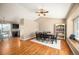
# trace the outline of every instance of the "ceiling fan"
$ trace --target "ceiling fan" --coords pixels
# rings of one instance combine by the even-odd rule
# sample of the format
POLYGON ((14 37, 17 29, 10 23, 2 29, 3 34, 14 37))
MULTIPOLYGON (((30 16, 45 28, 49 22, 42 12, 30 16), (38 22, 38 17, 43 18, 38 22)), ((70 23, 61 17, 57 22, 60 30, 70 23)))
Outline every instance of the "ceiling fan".
POLYGON ((42 16, 40 15, 46 16, 46 12, 47 13, 49 12, 43 9, 39 9, 36 13, 38 13, 38 16, 42 16))

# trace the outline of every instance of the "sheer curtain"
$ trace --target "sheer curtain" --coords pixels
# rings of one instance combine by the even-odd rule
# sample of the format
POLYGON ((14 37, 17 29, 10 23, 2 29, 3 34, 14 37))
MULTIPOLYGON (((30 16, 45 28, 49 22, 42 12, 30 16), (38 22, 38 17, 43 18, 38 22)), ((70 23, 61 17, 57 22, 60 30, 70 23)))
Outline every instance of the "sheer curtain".
POLYGON ((77 17, 74 21, 74 33, 77 40, 79 40, 79 17, 77 17))

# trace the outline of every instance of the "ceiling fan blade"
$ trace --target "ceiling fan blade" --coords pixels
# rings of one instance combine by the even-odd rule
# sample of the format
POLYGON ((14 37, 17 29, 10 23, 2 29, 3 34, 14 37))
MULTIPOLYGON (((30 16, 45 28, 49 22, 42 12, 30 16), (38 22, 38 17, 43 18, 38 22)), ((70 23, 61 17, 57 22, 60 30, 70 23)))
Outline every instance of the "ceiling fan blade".
POLYGON ((43 9, 41 9, 36 12, 37 13, 47 13, 49 12, 43 9))
POLYGON ((42 13, 40 12, 35 12, 38 13, 42 13))
POLYGON ((46 13, 48 13, 48 11, 43 12, 46 13))

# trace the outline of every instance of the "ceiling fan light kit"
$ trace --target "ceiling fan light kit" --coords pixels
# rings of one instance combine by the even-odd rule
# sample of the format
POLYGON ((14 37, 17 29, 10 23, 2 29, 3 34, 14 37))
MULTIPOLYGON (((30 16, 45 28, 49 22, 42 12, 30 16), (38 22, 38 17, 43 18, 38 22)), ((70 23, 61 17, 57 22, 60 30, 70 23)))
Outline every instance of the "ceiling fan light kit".
POLYGON ((38 13, 38 16, 46 16, 46 12, 47 13, 49 12, 43 9, 39 9, 36 13, 38 13))

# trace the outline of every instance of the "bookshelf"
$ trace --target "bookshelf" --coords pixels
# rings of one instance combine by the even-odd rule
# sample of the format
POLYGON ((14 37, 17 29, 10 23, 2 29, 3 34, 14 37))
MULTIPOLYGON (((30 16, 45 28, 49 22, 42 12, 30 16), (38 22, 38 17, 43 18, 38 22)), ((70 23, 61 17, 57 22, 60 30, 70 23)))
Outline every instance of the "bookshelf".
POLYGON ((57 38, 60 39, 65 39, 66 34, 65 30, 66 32, 66 29, 65 24, 55 24, 55 35, 57 35, 57 38))

